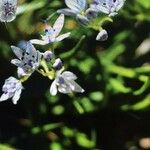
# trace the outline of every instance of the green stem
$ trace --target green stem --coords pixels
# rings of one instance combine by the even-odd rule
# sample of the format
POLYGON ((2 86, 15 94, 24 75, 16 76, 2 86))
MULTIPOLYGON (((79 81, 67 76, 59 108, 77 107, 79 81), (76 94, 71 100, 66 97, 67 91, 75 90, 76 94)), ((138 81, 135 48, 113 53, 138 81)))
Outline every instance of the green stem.
POLYGON ((69 50, 69 51, 62 54, 60 54, 60 58, 63 59, 68 59, 75 55, 83 42, 85 40, 86 36, 84 34, 80 39, 79 41, 73 49, 69 50))

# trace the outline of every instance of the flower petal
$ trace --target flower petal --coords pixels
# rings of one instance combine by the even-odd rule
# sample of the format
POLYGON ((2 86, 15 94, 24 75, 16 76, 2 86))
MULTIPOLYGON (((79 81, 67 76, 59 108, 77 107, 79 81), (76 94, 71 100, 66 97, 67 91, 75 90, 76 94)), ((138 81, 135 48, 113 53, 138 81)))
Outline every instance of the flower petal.
POLYGON ((55 37, 57 37, 61 31, 63 27, 64 23, 64 14, 61 14, 55 22, 53 26, 54 32, 55 37))
POLYGON ((71 33, 69 32, 64 34, 63 34, 57 37, 56 39, 57 43, 59 41, 61 41, 66 38, 70 36, 71 33))
POLYGON ((70 88, 73 90, 71 91, 82 93, 84 92, 84 89, 74 81, 72 80, 68 80, 68 82, 66 81, 70 86, 70 88))
POLYGON ((55 96, 57 93, 57 89, 56 80, 54 80, 51 85, 50 90, 51 95, 55 96))
POLYGON ((79 12, 85 9, 86 5, 86 0, 65 0, 66 5, 71 9, 75 11, 79 12))
POLYGON ((32 44, 45 45, 49 43, 46 41, 35 39, 30 40, 30 41, 32 44))
POLYGON ((21 92, 22 92, 22 89, 20 89, 16 91, 12 99, 13 104, 17 104, 18 99, 19 100, 21 92))
POLYGON ((58 86, 58 90, 59 92, 65 94, 73 92, 72 91, 69 85, 65 84, 61 84, 58 86))
POLYGON ((102 12, 108 14, 109 14, 109 9, 108 8, 103 6, 104 5, 98 4, 96 7, 98 11, 98 12, 102 12))
POLYGON ((73 73, 69 71, 66 71, 62 73, 62 77, 68 80, 76 80, 77 78, 77 76, 73 73))
POLYGON ((19 67, 21 66, 21 61, 17 59, 13 59, 12 58, 11 63, 19 67))
POLYGON ((125 2, 125 0, 117 0, 118 2, 118 4, 116 8, 116 11, 120 10, 123 6, 125 2))
POLYGON ((5 93, 1 95, 0 100, 0 101, 4 101, 10 98, 9 95, 9 93, 5 94, 5 93))
POLYGON ((23 50, 15 46, 11 46, 11 48, 15 55, 20 59, 22 58, 23 54, 23 50))

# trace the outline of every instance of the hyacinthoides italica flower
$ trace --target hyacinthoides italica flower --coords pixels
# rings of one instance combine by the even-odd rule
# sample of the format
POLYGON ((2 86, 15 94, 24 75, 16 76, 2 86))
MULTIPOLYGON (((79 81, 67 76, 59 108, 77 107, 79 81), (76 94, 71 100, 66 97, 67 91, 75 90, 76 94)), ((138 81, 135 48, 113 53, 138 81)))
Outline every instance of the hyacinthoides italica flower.
POLYGON ((109 17, 113 17, 118 14, 118 11, 123 7, 125 0, 93 0, 91 4, 89 5, 88 5, 86 0, 65 0, 65 4, 66 4, 68 8, 60 9, 56 12, 69 16, 72 16, 81 24, 88 27, 92 28, 96 30, 99 30, 99 32, 96 38, 96 40, 100 41, 104 41, 107 40, 108 36, 107 31, 102 28, 103 23, 108 22, 106 21, 111 21, 113 20, 109 17), (106 15, 104 19, 97 22, 98 15, 100 15, 102 14, 106 15), (103 38, 104 37, 106 38, 103 38))
MULTIPOLYGON (((75 81, 77 78, 75 74, 69 71, 65 71, 62 60, 59 58, 54 59, 56 58, 53 52, 49 51, 49 50, 43 53, 36 49, 31 42, 38 44, 40 44, 34 41, 36 40, 31 40, 27 42, 23 42, 18 46, 20 47, 12 46, 11 45, 12 52, 16 55, 17 59, 13 59, 12 58, 11 63, 17 66, 18 79, 14 78, 15 77, 10 77, 6 79, 2 89, 3 93, 1 97, 0 96, 0 101, 4 101, 10 98, 12 98, 13 103, 16 104, 20 97, 21 92, 23 88, 22 83, 24 82, 36 71, 46 77, 53 81, 50 87, 50 94, 52 95, 56 95, 58 90, 61 93, 68 94, 74 92, 76 92, 83 93, 84 91, 75 81), (48 67, 48 63, 49 63, 51 67, 48 67)), ((53 42, 57 42, 62 40, 70 35, 70 33, 63 34, 59 36, 58 35, 62 29, 64 22, 64 15, 60 15, 56 21, 52 29, 53 32, 49 33, 48 37, 46 34, 46 37, 50 39, 50 41, 45 44, 51 44, 53 42)))
MULTIPOLYGON (((60 33, 64 25, 64 15, 71 16, 77 19, 78 22, 84 26, 98 30, 99 30, 96 40, 100 41, 104 41, 108 39, 108 34, 106 30, 101 27, 107 21, 112 21, 111 17, 117 15, 118 11, 123 7, 125 0, 93 0, 89 6, 86 0, 64 0, 68 8, 58 10, 59 16, 56 20, 53 26, 46 24, 44 31, 44 35, 41 35, 42 39, 32 39, 27 42, 23 42, 19 47, 11 46, 12 51, 13 51, 17 58, 10 61, 17 67, 18 79, 12 76, 5 80, 5 82, 2 88, 3 93, 0 98, 0 101, 4 101, 8 99, 12 98, 13 103, 16 104, 20 97, 21 93, 23 89, 23 83, 36 71, 45 77, 47 77, 51 80, 53 80, 50 89, 50 94, 54 96, 59 91, 60 93, 67 94, 74 92, 83 93, 84 89, 74 81, 78 78, 75 74, 69 71, 65 71, 65 68, 61 59, 56 57, 53 51, 48 50, 44 52, 37 50, 32 44, 45 45, 50 45, 56 42, 59 42, 70 36, 70 32, 65 33, 60 35, 60 33), (100 13, 106 15, 103 19, 97 22, 97 19, 100 13)), ((0 22, 9 22, 15 19, 16 15, 17 4, 17 0, 2 0, 0 3, 0 22)), ((51 19, 49 16, 47 20, 51 19)))
POLYGON ((1 0, 0 3, 0 21, 3 22, 9 22, 13 21, 16 17, 17 4, 17 0, 1 0))

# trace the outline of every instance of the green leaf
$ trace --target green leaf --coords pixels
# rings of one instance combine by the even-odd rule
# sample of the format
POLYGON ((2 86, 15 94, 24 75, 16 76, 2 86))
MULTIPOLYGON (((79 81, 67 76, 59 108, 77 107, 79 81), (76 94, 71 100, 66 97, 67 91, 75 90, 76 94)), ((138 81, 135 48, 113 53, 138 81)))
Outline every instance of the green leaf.
POLYGON ((60 115, 64 113, 64 107, 61 105, 56 105, 58 106, 54 106, 52 109, 53 114, 58 115, 60 115))
POLYGON ((45 2, 46 1, 41 0, 43 1, 37 1, 39 2, 35 1, 33 2, 28 4, 24 4, 18 7, 17 11, 17 15, 19 15, 27 12, 27 14, 30 10, 31 11, 42 8, 44 6, 45 2))
POLYGON ((103 93, 99 91, 95 91, 95 92, 90 93, 89 97, 94 101, 98 102, 102 101, 104 97, 103 93))
POLYGON ((75 55, 76 53, 79 49, 84 41, 86 37, 84 34, 80 39, 78 43, 76 44, 74 48, 68 51, 61 54, 60 53, 60 58, 63 59, 68 59, 75 55))
POLYGON ((95 142, 91 140, 89 140, 86 134, 81 133, 77 133, 76 136, 76 140, 78 145, 83 147, 86 148, 94 148, 95 144, 95 142))
POLYGON ((125 111, 130 110, 138 111, 143 110, 150 108, 150 94, 148 95, 144 98, 144 99, 133 105, 124 105, 120 108, 125 111))
POLYGON ((0 150, 16 150, 18 149, 13 148, 6 144, 0 144, 0 150))
POLYGON ((144 82, 143 86, 139 89, 133 92, 135 93, 132 94, 136 95, 139 95, 143 93, 145 91, 150 87, 150 78, 147 78, 147 81, 144 82))
POLYGON ((109 80, 111 86, 115 92, 128 93, 132 91, 131 88, 127 87, 125 87, 121 81, 117 79, 111 78, 109 80))
POLYGON ((46 124, 41 127, 33 127, 31 131, 33 135, 34 134, 39 134, 41 132, 47 132, 47 131, 55 129, 61 127, 62 123, 53 123, 49 124, 46 124))
POLYGON ((52 142, 54 143, 50 144, 50 150, 62 150, 62 148, 61 144, 57 142, 52 142))
POLYGON ((63 127, 62 130, 63 135, 67 137, 73 137, 74 135, 75 134, 73 129, 67 127, 63 127))

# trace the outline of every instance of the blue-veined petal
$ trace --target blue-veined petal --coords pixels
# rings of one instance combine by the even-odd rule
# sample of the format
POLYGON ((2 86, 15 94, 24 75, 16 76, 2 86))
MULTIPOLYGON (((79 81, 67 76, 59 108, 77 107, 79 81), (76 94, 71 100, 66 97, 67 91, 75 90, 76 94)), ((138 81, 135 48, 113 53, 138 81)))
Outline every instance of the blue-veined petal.
POLYGON ((69 71, 66 71, 62 73, 62 76, 68 80, 76 80, 77 78, 77 76, 73 73, 69 71))
POLYGON ((21 65, 21 61, 17 59, 13 59, 12 58, 11 63, 19 67, 21 65))
POLYGON ((20 59, 22 58, 23 54, 23 50, 15 46, 11 46, 11 48, 15 55, 20 59))
POLYGON ((58 36, 62 29, 64 24, 64 14, 61 14, 57 19, 54 24, 53 27, 55 37, 58 36))
POLYGON ((86 8, 86 0, 65 0, 66 5, 71 9, 77 12, 78 13, 82 11, 86 8))

